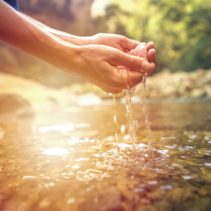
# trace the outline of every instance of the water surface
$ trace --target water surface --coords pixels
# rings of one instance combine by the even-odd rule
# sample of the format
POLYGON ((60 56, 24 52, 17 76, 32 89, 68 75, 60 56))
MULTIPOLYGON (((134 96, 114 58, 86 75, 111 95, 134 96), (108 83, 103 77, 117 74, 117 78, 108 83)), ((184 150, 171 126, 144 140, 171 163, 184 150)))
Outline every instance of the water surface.
POLYGON ((144 122, 143 105, 139 104, 133 106, 133 114, 138 123, 137 133, 135 143, 128 139, 125 115, 125 106, 117 105, 117 126, 114 125, 113 118, 114 109, 113 105, 102 106, 54 108, 46 111, 38 111, 33 114, 1 113, 0 118, 0 211, 24 211, 33 210, 66 211, 70 210, 89 211, 173 211, 182 210, 207 211, 211 209, 211 102, 197 102, 193 103, 165 103, 149 104, 147 108, 151 124, 152 134, 149 147, 148 142, 148 131, 144 122), (119 132, 117 141, 115 137, 115 131, 119 132))

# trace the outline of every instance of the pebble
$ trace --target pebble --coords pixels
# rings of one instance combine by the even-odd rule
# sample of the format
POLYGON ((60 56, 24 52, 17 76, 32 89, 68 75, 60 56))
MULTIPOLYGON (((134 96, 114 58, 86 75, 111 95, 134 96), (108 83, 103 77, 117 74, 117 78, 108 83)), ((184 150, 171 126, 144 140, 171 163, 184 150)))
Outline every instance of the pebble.
POLYGON ((172 186, 170 185, 163 185, 165 186, 161 186, 160 189, 163 190, 171 190, 172 188, 172 186))
POLYGON ((207 167, 211 167, 211 163, 205 163, 203 164, 207 167))
POLYGON ((188 180, 192 179, 192 176, 186 175, 184 176, 182 176, 184 180, 188 180))

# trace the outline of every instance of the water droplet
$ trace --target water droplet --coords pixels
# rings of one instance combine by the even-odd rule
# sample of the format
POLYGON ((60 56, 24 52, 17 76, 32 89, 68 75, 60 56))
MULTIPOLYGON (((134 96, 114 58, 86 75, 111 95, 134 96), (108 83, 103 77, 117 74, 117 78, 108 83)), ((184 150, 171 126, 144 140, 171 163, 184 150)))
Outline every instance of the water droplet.
POLYGON ((123 135, 126 131, 126 126, 125 125, 121 125, 120 130, 122 134, 123 132, 123 135))

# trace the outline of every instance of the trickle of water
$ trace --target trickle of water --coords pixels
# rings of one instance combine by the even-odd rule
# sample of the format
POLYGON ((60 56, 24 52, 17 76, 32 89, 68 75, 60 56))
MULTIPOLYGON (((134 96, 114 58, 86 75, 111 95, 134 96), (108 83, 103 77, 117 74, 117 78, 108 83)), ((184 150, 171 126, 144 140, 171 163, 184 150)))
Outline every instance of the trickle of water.
POLYGON ((112 94, 114 106, 114 112, 113 117, 115 132, 115 140, 117 144, 119 141, 119 131, 118 127, 117 112, 117 99, 115 94, 112 94))
POLYGON ((134 90, 133 89, 131 94, 129 89, 127 89, 123 91, 124 97, 125 97, 126 105, 125 103, 126 111, 126 116, 128 132, 129 138, 133 145, 134 148, 136 141, 136 133, 138 125, 138 123, 134 118, 133 110, 132 105, 132 95, 134 92, 134 90))
MULTIPOLYGON (((126 112, 125 114, 126 120, 127 136, 123 136, 125 137, 132 143, 133 147, 134 150, 136 146, 136 134, 138 126, 138 122, 134 117, 134 113, 132 103, 132 97, 135 91, 135 89, 136 88, 132 89, 127 88, 127 89, 122 91, 122 96, 124 97, 125 101, 125 106, 126 112)), ((146 81, 147 75, 144 75, 141 86, 143 103, 142 108, 144 118, 144 122, 147 132, 147 140, 148 146, 151 150, 152 147, 152 143, 153 137, 148 116, 148 113, 146 107, 146 81)), ((117 101, 116 95, 112 95, 114 104, 114 110, 113 119, 115 131, 115 140, 117 144, 119 143, 120 139, 119 133, 121 129, 122 128, 119 128, 118 116, 117 107, 118 102, 117 101)), ((125 129, 124 132, 125 134, 125 129)))
POLYGON ((152 147, 151 144, 153 139, 152 130, 151 132, 150 122, 148 117, 148 113, 146 107, 147 100, 146 99, 146 84, 147 74, 145 74, 142 81, 142 88, 141 86, 142 92, 142 96, 143 102, 142 109, 144 117, 145 125, 147 132, 147 138, 148 146, 151 147, 152 147))
MULTIPOLYGON (((125 102, 126 114, 125 113, 126 120, 126 127, 128 132, 127 139, 128 139, 132 142, 133 146, 134 147, 135 147, 136 137, 136 131, 138 126, 138 122, 134 118, 132 104, 132 96, 134 92, 133 90, 127 89, 122 91, 122 95, 125 99, 126 104, 125 102)), ((125 133, 125 125, 123 125, 122 124, 120 129, 119 127, 118 117, 117 106, 118 102, 117 99, 116 95, 112 94, 114 106, 113 119, 115 131, 115 139, 116 143, 119 143, 120 139, 119 133, 122 132, 124 137, 125 133), (124 128, 122 127, 124 126, 124 128)))

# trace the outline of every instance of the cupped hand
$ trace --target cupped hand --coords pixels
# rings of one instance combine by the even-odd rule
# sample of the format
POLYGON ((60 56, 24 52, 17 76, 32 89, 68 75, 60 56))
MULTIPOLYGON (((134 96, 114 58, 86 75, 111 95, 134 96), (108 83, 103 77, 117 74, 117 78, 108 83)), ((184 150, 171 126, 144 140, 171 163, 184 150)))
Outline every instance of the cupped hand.
MULTIPOLYGON (((151 63, 155 64, 156 57, 156 53, 155 46, 153 42, 150 42, 146 44, 144 43, 142 43, 140 44, 130 51, 129 52, 130 55, 141 57, 145 59, 151 63)), ((154 69, 153 69, 149 72, 147 72, 147 75, 149 75, 153 73, 154 69)))
POLYGON ((143 54, 139 54, 135 53, 140 46, 145 45, 147 49, 147 58, 143 57, 146 59, 150 62, 153 63, 155 63, 156 52, 154 43, 153 42, 143 43, 126 37, 121 35, 105 33, 100 33, 88 38, 87 40, 87 44, 93 44, 104 45, 112 47, 120 50, 126 53, 133 55, 133 54, 137 56, 143 56, 143 54))
POLYGON ((117 93, 121 91, 126 88, 130 88, 136 85, 141 82, 144 74, 150 72, 154 69, 154 63, 150 63, 146 60, 144 58, 128 54, 125 53, 117 49, 108 46, 102 45, 87 45, 79 47, 80 51, 80 55, 75 66, 76 70, 79 74, 103 89, 108 92, 117 93))

